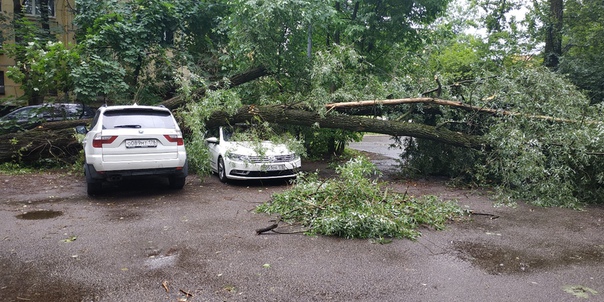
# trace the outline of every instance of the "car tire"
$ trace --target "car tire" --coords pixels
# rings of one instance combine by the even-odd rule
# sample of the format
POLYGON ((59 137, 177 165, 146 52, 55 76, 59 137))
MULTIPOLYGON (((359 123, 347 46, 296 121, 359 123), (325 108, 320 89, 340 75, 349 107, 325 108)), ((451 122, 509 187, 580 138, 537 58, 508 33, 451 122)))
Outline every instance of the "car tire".
POLYGON ((228 179, 226 175, 226 170, 224 161, 222 157, 220 157, 218 158, 217 169, 217 173, 220 181, 224 183, 225 183, 229 180, 228 179))
POLYGON ((186 181, 186 177, 170 177, 169 180, 169 187, 172 189, 178 190, 183 189, 184 186, 186 181))
POLYGON ((87 194, 91 196, 97 195, 101 193, 102 189, 102 182, 92 181, 87 181, 87 194))
POLYGON ((102 190, 102 180, 97 180, 92 178, 89 166, 86 164, 84 164, 84 172, 86 180, 87 186, 87 194, 90 196, 99 195, 102 190))

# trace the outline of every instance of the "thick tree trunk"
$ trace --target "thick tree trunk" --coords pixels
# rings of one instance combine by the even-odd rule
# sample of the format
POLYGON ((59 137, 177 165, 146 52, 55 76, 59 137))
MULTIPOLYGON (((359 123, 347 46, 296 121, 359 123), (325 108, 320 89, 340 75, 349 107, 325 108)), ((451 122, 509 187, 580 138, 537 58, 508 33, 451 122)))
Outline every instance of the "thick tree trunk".
POLYGON ((545 56, 544 61, 544 65, 555 70, 559 64, 559 59, 562 54, 562 39, 563 17, 563 12, 564 4, 563 0, 549 0, 550 8, 550 15, 546 25, 546 32, 544 54, 545 56))
POLYGON ((37 128, 28 131, 11 134, 0 135, 0 162, 20 161, 25 162, 33 162, 40 159, 49 158, 56 158, 60 160, 66 160, 70 157, 79 153, 82 148, 81 144, 74 139, 74 129, 71 128, 48 131, 42 128, 37 128))
POLYGON ((507 110, 472 106, 459 101, 455 101, 433 98, 422 97, 420 98, 413 98, 378 100, 350 102, 333 103, 325 105, 326 109, 353 115, 380 115, 383 111, 383 107, 400 105, 405 104, 415 104, 420 103, 443 106, 452 107, 462 110, 477 112, 490 115, 501 116, 520 116, 538 120, 545 120, 560 123, 573 123, 582 122, 590 124, 601 123, 597 121, 585 121, 565 119, 542 115, 529 115, 507 110))
POLYGON ((369 132, 387 134, 395 136, 408 136, 432 140, 456 146, 477 149, 481 150, 490 148, 481 137, 477 136, 468 135, 446 129, 421 124, 384 120, 365 117, 342 115, 330 115, 322 116, 316 113, 300 110, 286 109, 282 107, 272 106, 260 107, 252 106, 248 106, 240 109, 235 115, 230 116, 223 112, 215 112, 206 124, 210 126, 241 122, 252 120, 256 117, 260 117, 264 121, 281 124, 309 126, 318 126, 324 128, 329 128, 342 129, 361 132, 369 132))

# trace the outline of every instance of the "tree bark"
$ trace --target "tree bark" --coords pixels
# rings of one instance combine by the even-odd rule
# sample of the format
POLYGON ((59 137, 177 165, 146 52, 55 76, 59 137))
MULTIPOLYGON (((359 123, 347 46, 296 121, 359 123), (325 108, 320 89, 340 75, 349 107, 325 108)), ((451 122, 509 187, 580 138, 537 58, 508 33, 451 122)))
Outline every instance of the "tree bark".
POLYGON ((369 132, 387 134, 394 136, 408 136, 438 141, 450 145, 481 150, 490 148, 480 136, 474 136, 448 130, 448 129, 414 123, 384 120, 365 117, 343 115, 339 114, 332 114, 323 116, 317 113, 301 110, 288 109, 280 106, 269 106, 257 107, 252 105, 240 108, 238 112, 231 116, 223 112, 215 112, 207 122, 207 126, 214 126, 247 121, 259 117, 264 121, 281 124, 308 126, 316 126, 324 128, 329 128, 342 129, 361 132, 369 132))
POLYGON ((36 128, 29 131, 0 135, 0 162, 20 161, 25 162, 33 162, 40 159, 49 158, 55 158, 66 161, 71 156, 78 154, 82 150, 82 146, 73 136, 74 130, 71 128, 48 131, 43 128, 36 128))
POLYGON ((563 12, 564 4, 563 0, 549 0, 550 8, 550 15, 545 25, 546 27, 546 32, 544 54, 545 56, 544 61, 544 65, 552 69, 556 70, 559 64, 559 59, 562 54, 562 39, 563 17, 563 12))
POLYGON ((435 98, 409 98, 399 99, 377 100, 350 102, 346 102, 326 104, 325 107, 329 110, 334 110, 341 113, 355 114, 360 112, 360 114, 371 115, 374 113, 380 113, 382 112, 381 108, 385 106, 394 106, 404 104, 412 104, 421 103, 438 105, 452 107, 467 111, 473 111, 491 115, 508 116, 520 116, 537 120, 545 120, 560 123, 576 123, 581 122, 591 124, 597 124, 602 122, 596 121, 592 121, 574 120, 542 115, 529 115, 507 110, 472 106, 459 101, 454 101, 435 98), (366 108, 367 106, 371 109, 359 110, 359 108, 366 108))

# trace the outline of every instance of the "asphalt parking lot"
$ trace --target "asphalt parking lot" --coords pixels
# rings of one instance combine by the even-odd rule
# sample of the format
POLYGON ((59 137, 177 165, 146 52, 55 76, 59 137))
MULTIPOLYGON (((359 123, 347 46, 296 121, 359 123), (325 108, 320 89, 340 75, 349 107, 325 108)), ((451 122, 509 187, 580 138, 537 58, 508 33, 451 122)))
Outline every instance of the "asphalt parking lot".
MULTIPOLYGON (((83 176, 51 173, 21 175, 0 175, 0 301, 374 301, 604 301, 604 206, 594 206, 582 211, 537 208, 520 203, 517 207, 494 207, 486 192, 447 188, 441 181, 391 181, 392 190, 416 195, 431 194, 458 201, 462 206, 487 215, 476 215, 467 221, 451 223, 445 231, 423 229, 419 241, 395 240, 389 244, 380 244, 370 240, 351 240, 301 235, 295 227, 280 226, 280 230, 291 234, 266 233, 258 236, 254 230, 271 224, 269 216, 252 212, 255 206, 270 199, 271 194, 289 188, 285 182, 221 184, 215 176, 204 178, 189 175, 184 191, 171 191, 163 180, 147 179, 113 186, 102 196, 94 198, 87 197, 83 176)), ((329 172, 326 165, 306 165, 329 172)))

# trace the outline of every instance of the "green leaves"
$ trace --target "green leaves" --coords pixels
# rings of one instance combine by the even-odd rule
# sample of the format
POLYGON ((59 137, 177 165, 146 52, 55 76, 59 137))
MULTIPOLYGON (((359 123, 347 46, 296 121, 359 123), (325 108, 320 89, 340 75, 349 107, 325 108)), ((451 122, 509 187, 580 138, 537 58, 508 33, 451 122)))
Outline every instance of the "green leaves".
POLYGON ((567 285, 562 287, 563 291, 576 297, 577 298, 590 299, 588 298, 594 297, 599 294, 597 291, 591 288, 585 286, 579 285, 567 285))
POLYGON ((421 233, 417 230, 421 226, 429 226, 439 229, 444 228, 446 222, 464 213, 454 202, 443 202, 432 195, 416 199, 406 195, 385 190, 376 178, 377 170, 370 161, 362 156, 349 161, 337 169, 339 179, 320 180, 315 173, 300 176, 291 190, 273 195, 271 202, 260 205, 256 211, 272 214, 279 214, 284 221, 299 223, 309 228, 308 233, 353 238, 417 238, 421 233))
POLYGON ((54 42, 50 41, 45 43, 35 40, 23 47, 17 50, 18 46, 13 44, 10 52, 18 55, 19 60, 16 66, 10 66, 6 75, 15 82, 20 84, 26 95, 31 98, 35 98, 38 96, 45 96, 48 92, 53 91, 69 92, 73 90, 75 85, 74 76, 71 72, 73 68, 79 64, 80 60, 79 54, 73 45, 67 46, 60 42, 54 42))
POLYGON ((604 203, 603 179, 604 160, 600 155, 604 147, 601 137, 604 128, 599 114, 602 106, 589 106, 589 100, 565 79, 544 68, 524 68, 500 71, 496 77, 486 74, 471 87, 474 97, 464 100, 475 106, 505 110, 517 114, 488 117, 441 107, 435 113, 427 110, 411 117, 421 123, 431 123, 466 133, 479 133, 489 141, 490 150, 479 152, 455 148, 421 140, 409 140, 404 155, 407 171, 421 171, 425 174, 446 175, 479 185, 494 186, 500 201, 519 200, 541 206, 556 206, 577 208, 586 203, 604 203))
POLYGON ((120 99, 125 98, 124 93, 128 90, 128 86, 124 81, 124 77, 126 72, 117 62, 110 60, 106 60, 96 55, 83 58, 79 65, 73 68, 72 73, 74 80, 75 87, 74 91, 80 100, 86 102, 90 102, 96 100, 97 96, 102 95, 112 99, 120 99))
POLYGON ((196 7, 202 5, 197 1, 190 0, 168 1, 159 0, 147 1, 100 1, 80 0, 77 7, 83 7, 74 22, 78 25, 78 39, 81 46, 82 56, 87 58, 86 66, 77 71, 82 78, 90 74, 91 78, 77 91, 86 97, 94 96, 95 93, 117 97, 127 102, 135 101, 144 104, 153 104, 174 93, 174 74, 179 67, 189 64, 183 60, 189 56, 182 51, 190 40, 185 30, 188 22, 196 11, 196 7), (111 76, 109 85, 100 82, 95 86, 93 78, 111 76), (176 40, 175 35, 177 31, 182 31, 182 38, 176 40))

